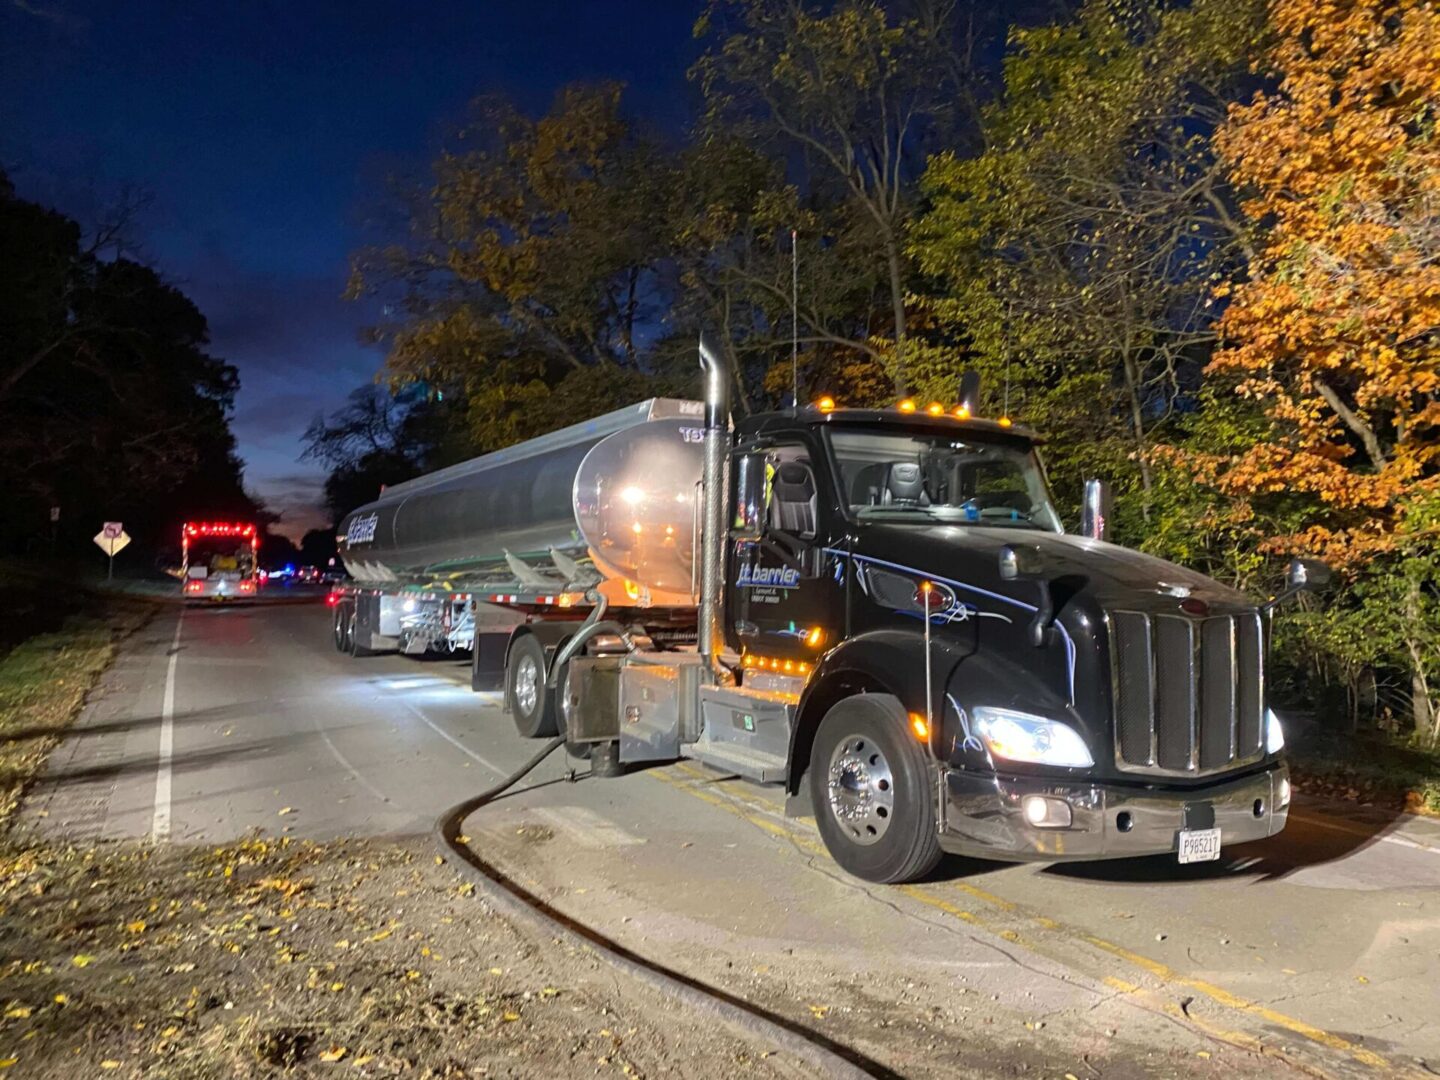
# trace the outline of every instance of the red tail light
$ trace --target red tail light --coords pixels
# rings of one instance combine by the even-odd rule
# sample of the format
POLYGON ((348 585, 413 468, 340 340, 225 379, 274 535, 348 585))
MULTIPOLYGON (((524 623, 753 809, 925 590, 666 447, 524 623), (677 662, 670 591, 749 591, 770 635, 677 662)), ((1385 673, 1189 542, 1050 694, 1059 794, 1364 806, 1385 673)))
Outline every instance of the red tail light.
POLYGON ((334 592, 332 592, 326 595, 326 605, 332 607, 336 606, 342 598, 342 594, 334 592))
POLYGON ((184 588, 184 592, 188 594, 197 594, 203 591, 203 582, 197 579, 193 579, 186 582, 184 588))
POLYGON ((239 582, 238 591, 243 594, 253 594, 255 591, 255 582, 248 580, 239 582))

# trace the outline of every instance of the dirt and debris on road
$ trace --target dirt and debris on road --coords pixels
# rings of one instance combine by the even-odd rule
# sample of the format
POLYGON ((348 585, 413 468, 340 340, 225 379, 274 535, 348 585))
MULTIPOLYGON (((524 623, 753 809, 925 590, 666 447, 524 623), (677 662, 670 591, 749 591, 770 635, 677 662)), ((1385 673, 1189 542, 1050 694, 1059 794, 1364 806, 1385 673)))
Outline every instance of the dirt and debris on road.
POLYGON ((181 850, 129 844, 86 849, 52 847, 4 852, 0 905, 0 1065, 24 1076, 213 1077, 280 1075, 445 1077, 524 1076, 802 1075, 796 1066, 617 978, 592 957, 526 936, 492 914, 436 855, 428 840, 330 844, 257 838, 224 847, 181 850))

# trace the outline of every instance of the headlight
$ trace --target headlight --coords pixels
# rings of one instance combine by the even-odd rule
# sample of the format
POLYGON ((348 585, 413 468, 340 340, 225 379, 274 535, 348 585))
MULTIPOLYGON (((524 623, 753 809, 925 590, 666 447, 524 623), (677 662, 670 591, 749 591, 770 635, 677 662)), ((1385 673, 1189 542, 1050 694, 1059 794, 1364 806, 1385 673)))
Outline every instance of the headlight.
POLYGON ((1272 709, 1266 708, 1266 733, 1265 746, 1267 755, 1279 752, 1284 746, 1284 739, 1283 728, 1279 719, 1272 709))
POLYGON ((1065 724, 1029 714, 996 707, 978 706, 973 709, 975 728, 985 741, 992 755, 1010 760, 1067 767, 1085 768, 1095 764, 1085 743, 1074 729, 1065 724))

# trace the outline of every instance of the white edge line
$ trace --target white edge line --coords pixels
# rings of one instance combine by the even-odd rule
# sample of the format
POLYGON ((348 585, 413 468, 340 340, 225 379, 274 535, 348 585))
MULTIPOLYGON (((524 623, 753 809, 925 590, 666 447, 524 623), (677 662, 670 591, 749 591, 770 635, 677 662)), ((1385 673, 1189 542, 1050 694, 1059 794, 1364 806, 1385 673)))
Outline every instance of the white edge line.
POLYGON ((401 702, 404 707, 448 742, 475 761, 499 776, 505 775, 505 771, 467 747, 449 734, 423 714, 419 709, 407 702, 401 702))
POLYGON ((153 816, 150 838, 153 842, 163 842, 169 838, 171 827, 172 771, 173 753, 173 730, 176 678, 185 609, 182 607, 169 651, 165 684, 163 695, 153 816))
POLYGON ((1362 839, 1394 844, 1422 851, 1434 855, 1440 855, 1440 848, 1399 835, 1391 834, 1380 835, 1352 825, 1328 821, 1309 813, 1297 813, 1292 810, 1289 816, 1294 820, 1320 828, 1353 836, 1362 839))

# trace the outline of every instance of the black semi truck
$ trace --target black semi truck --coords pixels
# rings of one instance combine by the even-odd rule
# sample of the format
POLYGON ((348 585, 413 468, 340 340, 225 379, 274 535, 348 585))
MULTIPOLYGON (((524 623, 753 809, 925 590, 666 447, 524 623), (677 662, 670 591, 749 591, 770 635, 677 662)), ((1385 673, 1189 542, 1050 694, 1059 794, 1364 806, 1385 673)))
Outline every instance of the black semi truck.
POLYGON ((1271 614, 1280 598, 1328 577, 1324 564, 1294 560, 1283 596, 1261 604, 1196 572, 1105 541, 1106 491, 1088 483, 1081 532, 1067 534, 1051 501, 1032 430, 971 415, 975 405, 851 409, 828 401, 730 423, 727 368, 702 338, 703 403, 656 399, 395 487, 340 523, 340 551, 355 583, 335 597, 335 644, 344 651, 470 649, 475 689, 498 691, 525 736, 564 734, 573 752, 589 752, 597 775, 620 774, 626 764, 689 758, 757 782, 784 785, 790 814, 813 813, 828 849, 847 871, 873 882, 902 882, 925 875, 946 851, 1003 860, 1079 860, 1172 854, 1184 863, 1218 858, 1222 849, 1281 831, 1291 799, 1280 723, 1266 703, 1266 670, 1271 614))

